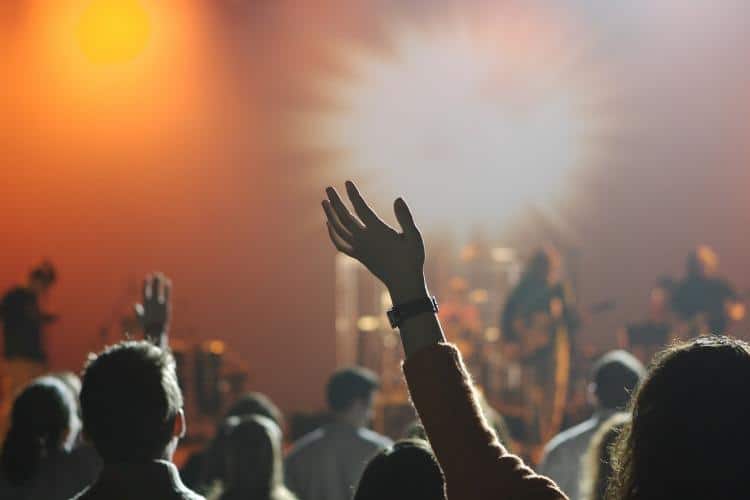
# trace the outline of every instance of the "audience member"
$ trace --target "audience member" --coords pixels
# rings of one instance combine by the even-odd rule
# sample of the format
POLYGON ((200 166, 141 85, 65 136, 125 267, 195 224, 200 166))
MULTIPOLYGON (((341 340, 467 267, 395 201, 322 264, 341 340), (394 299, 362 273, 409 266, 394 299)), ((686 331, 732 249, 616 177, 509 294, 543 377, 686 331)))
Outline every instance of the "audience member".
POLYGON ((374 455, 392 444, 391 440, 365 428, 372 419, 374 394, 378 388, 379 382, 375 374, 363 368, 350 368, 339 371, 332 376, 327 387, 327 399, 329 407, 333 414, 333 422, 301 438, 294 446, 285 463, 287 485, 302 500, 349 500, 367 463, 374 455))
POLYGON ((281 441, 281 430, 275 422, 263 416, 255 415, 243 417, 230 417, 229 422, 229 429, 224 456, 224 466, 221 500, 296 500, 295 496, 284 486, 281 441))
POLYGON ((367 465, 358 484, 353 500, 446 500, 444 479, 436 458, 425 441, 413 439, 396 442, 392 447, 382 451, 373 458, 367 465))
POLYGON ((215 482, 221 480, 224 469, 224 459, 225 447, 230 429, 228 422, 232 417, 263 416, 273 421, 283 431, 284 420, 283 415, 277 406, 266 395, 251 391, 239 399, 229 408, 217 426, 215 434, 213 438, 206 448, 192 454, 180 471, 181 477, 188 487, 201 493, 207 493, 211 491, 215 482))
POLYGON ((632 420, 620 435, 613 459, 614 477, 610 484, 610 497, 624 500, 673 498, 682 500, 713 499, 731 500, 747 498, 750 438, 747 428, 750 421, 750 398, 746 397, 750 376, 750 345, 743 341, 720 336, 708 336, 668 348, 655 358, 632 403, 632 420))
POLYGON ((601 425, 615 413, 626 408, 631 395, 645 371, 643 364, 626 351, 618 350, 607 353, 593 365, 590 391, 595 409, 593 416, 584 422, 562 432, 552 439, 545 448, 544 455, 539 468, 540 473, 549 477, 573 500, 577 500, 581 477, 581 461, 587 451, 591 439, 601 425))
POLYGON ((281 411, 267 395, 257 392, 249 392, 237 400, 227 411, 225 415, 225 419, 232 417, 252 416, 254 415, 266 417, 274 422, 283 433, 284 427, 284 417, 281 411))
POLYGON ((611 457, 613 445, 625 425, 630 419, 630 412, 618 412, 601 425, 592 438, 588 449, 581 464, 581 484, 579 488, 581 500, 605 500, 608 485, 613 473, 611 457))
POLYGON ((403 232, 398 232, 383 222, 364 201, 353 183, 347 182, 347 191, 357 216, 352 215, 334 188, 327 188, 328 199, 323 202, 330 238, 339 251, 359 261, 387 287, 394 307, 389 315, 394 326, 399 328, 406 358, 404 372, 411 397, 445 477, 447 497, 452 499, 493 500, 520 498, 533 500, 562 499, 566 498, 551 480, 537 475, 517 457, 508 453, 500 443, 482 415, 473 385, 458 350, 446 342, 438 317, 436 303, 429 295, 424 277, 425 250, 421 235, 405 202, 399 198, 395 203, 395 214, 403 232))
POLYGON ((178 384, 174 357, 167 349, 159 346, 166 346, 170 316, 170 282, 163 274, 156 274, 145 279, 143 294, 145 300, 138 308, 147 341, 124 341, 90 358, 84 373, 80 399, 84 433, 97 450, 104 464, 96 482, 77 496, 77 500, 126 500, 171 499, 198 500, 203 498, 187 488, 182 482, 171 460, 179 439, 184 436, 186 429, 182 393, 178 384))
POLYGON ((0 460, 0 498, 7 500, 19 499, 30 500, 66 500, 88 485, 96 476, 96 466, 72 449, 80 428, 75 402, 70 391, 58 380, 52 377, 42 377, 33 381, 15 399, 11 414, 11 425, 3 444, 0 460))
POLYGON ((81 401, 84 431, 102 458, 104 466, 96 482, 77 497, 81 500, 108 499, 136 500, 155 499, 198 499, 203 498, 184 487, 171 460, 179 439, 186 431, 182 394, 177 382, 174 359, 170 353, 146 341, 126 341, 106 349, 90 361, 84 373, 81 401))

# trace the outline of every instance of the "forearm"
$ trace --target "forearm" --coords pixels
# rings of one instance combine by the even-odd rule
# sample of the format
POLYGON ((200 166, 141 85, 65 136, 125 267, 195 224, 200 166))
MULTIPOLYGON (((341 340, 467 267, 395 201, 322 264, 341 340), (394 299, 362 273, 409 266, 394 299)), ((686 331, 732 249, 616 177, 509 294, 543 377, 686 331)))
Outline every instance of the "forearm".
POLYGON ((461 498, 490 499, 511 498, 560 499, 564 497, 551 481, 538 476, 517 457, 510 455, 498 441, 486 421, 481 411, 472 381, 464 366, 459 352, 451 345, 443 343, 427 347, 412 355, 403 365, 412 401, 424 427, 431 445, 445 474, 449 497, 461 498))
MULTIPOLYGON (((404 370, 412 400, 439 461, 449 478, 457 468, 461 468, 467 459, 476 459, 483 456, 485 461, 493 462, 502 454, 479 409, 470 378, 464 367, 459 352, 447 344, 437 314, 427 312, 407 318, 399 326, 406 359, 404 370), (460 429, 461 439, 456 439, 456 429, 460 429)), ((402 287, 391 291, 392 300, 395 306, 430 296, 423 279, 411 281, 419 284, 409 287, 402 287)))
MULTIPOLYGON (((438 316, 433 313, 425 313, 406 319, 399 327, 406 357, 404 369, 412 401, 423 424, 429 440, 444 471, 449 493, 462 498, 496 498, 500 492, 505 499, 517 494, 542 499, 558 499, 564 497, 551 482, 534 474, 520 459, 508 454, 488 425, 481 411, 472 381, 457 350, 446 343, 438 316)), ((409 291, 397 290, 390 294, 395 305, 430 296, 426 286, 416 286, 409 291)))

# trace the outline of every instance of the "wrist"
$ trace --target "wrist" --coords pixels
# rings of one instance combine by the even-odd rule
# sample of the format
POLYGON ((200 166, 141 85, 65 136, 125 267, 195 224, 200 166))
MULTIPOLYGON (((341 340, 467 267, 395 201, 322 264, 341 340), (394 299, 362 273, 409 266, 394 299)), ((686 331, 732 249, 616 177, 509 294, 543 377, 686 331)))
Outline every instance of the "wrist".
POLYGON ((426 283, 423 275, 421 275, 412 280, 394 285, 388 286, 388 290, 391 298, 392 305, 396 306, 417 300, 430 297, 426 283))
POLYGON ((148 324, 144 325, 143 329, 145 336, 158 336, 164 334, 167 330, 167 326, 165 323, 155 322, 148 324))

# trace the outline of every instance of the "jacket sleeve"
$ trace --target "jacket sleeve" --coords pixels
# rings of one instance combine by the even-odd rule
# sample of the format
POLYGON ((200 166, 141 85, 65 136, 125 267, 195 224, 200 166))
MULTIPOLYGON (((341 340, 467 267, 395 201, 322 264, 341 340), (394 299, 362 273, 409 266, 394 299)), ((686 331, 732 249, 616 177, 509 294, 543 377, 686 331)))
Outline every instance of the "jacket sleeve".
POLYGON ((447 344, 436 344, 413 355, 404 364, 404 370, 412 401, 418 413, 431 444, 445 475, 449 500, 496 499, 558 500, 567 498, 552 481, 536 474, 518 457, 508 453, 488 426, 479 408, 471 379, 463 364, 460 354, 454 346, 447 344))

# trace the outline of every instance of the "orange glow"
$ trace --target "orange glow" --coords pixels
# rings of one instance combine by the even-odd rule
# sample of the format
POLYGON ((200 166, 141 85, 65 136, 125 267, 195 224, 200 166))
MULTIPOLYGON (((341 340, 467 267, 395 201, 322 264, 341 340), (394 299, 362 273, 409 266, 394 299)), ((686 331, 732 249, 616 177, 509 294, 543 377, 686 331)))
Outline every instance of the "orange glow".
POLYGON ((139 0, 93 0, 87 7, 81 17, 76 30, 77 39, 84 54, 92 63, 101 64, 125 63, 131 61, 143 53, 149 41, 151 33, 151 21, 147 12, 139 0))
POLYGON ((744 304, 738 303, 733 303, 735 304, 730 304, 728 308, 729 316, 733 321, 740 321, 744 319, 746 312, 746 308, 744 304))
POLYGON ((47 152, 59 147, 71 152, 82 146, 91 155, 94 149, 118 158, 111 150, 132 151, 133 146, 163 148, 163 136, 165 129, 185 144, 194 143, 205 130, 216 105, 225 94, 214 89, 225 84, 216 71, 210 72, 206 68, 215 64, 206 56, 212 49, 212 27, 205 15, 205 9, 192 0, 149 1, 145 0, 65 0, 56 2, 30 2, 26 23, 17 30, 15 53, 18 60, 13 72, 8 72, 7 92, 10 112, 15 113, 10 133, 22 138, 18 145, 34 141, 36 149, 47 152))

